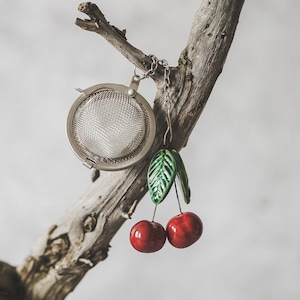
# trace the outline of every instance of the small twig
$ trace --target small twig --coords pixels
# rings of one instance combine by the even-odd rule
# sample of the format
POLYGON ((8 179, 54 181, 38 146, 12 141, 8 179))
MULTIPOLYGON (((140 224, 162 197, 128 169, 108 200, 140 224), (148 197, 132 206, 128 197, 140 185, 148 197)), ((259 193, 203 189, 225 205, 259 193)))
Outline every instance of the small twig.
POLYGON ((95 4, 89 2, 87 3, 82 3, 78 6, 78 10, 88 15, 93 22, 95 27, 99 28, 103 27, 109 30, 110 30, 110 27, 116 31, 123 38, 126 40, 126 30, 121 30, 114 26, 109 24, 104 15, 95 4))
POLYGON ((78 261, 83 263, 87 265, 92 268, 93 266, 94 268, 94 265, 92 261, 88 259, 83 258, 79 258, 79 260, 78 261))
MULTIPOLYGON (((75 24, 85 30, 89 31, 94 32, 101 35, 111 44, 124 56, 132 63, 138 68, 144 72, 150 69, 152 59, 147 55, 127 42, 125 35, 127 30, 121 30, 114 26, 109 23, 97 5, 90 2, 85 2, 87 3, 82 3, 78 6, 78 10, 86 14, 91 19, 85 20, 78 18, 76 19, 75 24)), ((159 81, 163 81, 163 74, 164 70, 163 66, 159 66, 155 73, 151 76, 154 80, 159 81)))
POLYGON ((93 169, 93 171, 91 177, 92 182, 95 182, 100 176, 100 171, 96 169, 93 169))
POLYGON ((131 219, 132 216, 135 211, 136 208, 138 204, 138 200, 135 200, 132 205, 128 211, 129 212, 124 212, 122 213, 122 217, 124 217, 126 219, 131 219))
POLYGON ((84 13, 88 15, 93 21, 103 22, 104 24, 108 24, 103 13, 98 9, 97 5, 90 2, 85 2, 87 3, 83 3, 79 4, 78 9, 79 11, 84 13))

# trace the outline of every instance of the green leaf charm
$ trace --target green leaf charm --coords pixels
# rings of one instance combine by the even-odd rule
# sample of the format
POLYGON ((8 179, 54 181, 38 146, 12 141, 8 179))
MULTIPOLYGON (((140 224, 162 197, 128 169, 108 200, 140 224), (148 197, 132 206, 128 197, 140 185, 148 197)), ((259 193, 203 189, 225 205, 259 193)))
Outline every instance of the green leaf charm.
POLYGON ((172 152, 176 162, 176 174, 181 184, 183 194, 185 203, 189 205, 191 193, 189 186, 188 178, 184 164, 182 159, 179 153, 174 149, 171 149, 172 152))
POLYGON ((161 149, 155 154, 150 163, 147 176, 148 184, 151 200, 156 204, 161 203, 165 198, 170 190, 175 178, 176 172, 176 162, 173 151, 166 149, 161 149))

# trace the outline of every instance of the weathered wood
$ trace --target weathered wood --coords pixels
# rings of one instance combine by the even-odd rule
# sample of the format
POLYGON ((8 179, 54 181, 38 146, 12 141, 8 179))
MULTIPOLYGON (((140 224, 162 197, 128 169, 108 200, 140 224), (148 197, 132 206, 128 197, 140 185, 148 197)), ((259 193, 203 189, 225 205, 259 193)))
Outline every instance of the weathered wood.
MULTIPOLYGON (((153 146, 145 159, 134 167, 119 172, 104 172, 66 215, 51 228, 48 233, 39 240, 26 260, 17 269, 23 282, 27 289, 27 299, 36 300, 57 300, 64 299, 77 285, 88 270, 107 257, 110 241, 122 225, 132 214, 136 205, 140 201, 147 191, 146 174, 150 157, 162 146, 164 133, 166 128, 163 88, 162 67, 152 76, 157 86, 157 91, 154 108, 158 128, 153 146)), ((192 131, 205 106, 211 91, 222 69, 234 35, 244 0, 204 0, 195 17, 187 46, 181 53, 177 67, 171 68, 171 82, 170 95, 173 100, 171 110, 171 117, 174 134, 172 142, 170 146, 178 150, 185 146, 192 131)), ((118 29, 107 22, 103 14, 96 5, 89 2, 80 4, 79 10, 89 16, 89 20, 76 19, 76 24, 82 28, 100 34, 137 67, 146 72, 151 64, 151 59, 140 50, 130 45, 126 39, 124 31, 118 29)))
POLYGON ((20 300, 24 299, 25 295, 25 287, 22 282, 16 270, 16 268, 11 266, 6 263, 2 262, 0 262, 0 299, 3 300, 20 300))

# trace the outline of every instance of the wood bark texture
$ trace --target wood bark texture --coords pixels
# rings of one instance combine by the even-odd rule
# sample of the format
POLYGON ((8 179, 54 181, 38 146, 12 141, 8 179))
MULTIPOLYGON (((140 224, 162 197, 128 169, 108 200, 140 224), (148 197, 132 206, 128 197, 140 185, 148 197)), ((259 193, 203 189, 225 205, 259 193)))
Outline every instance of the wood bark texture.
MULTIPOLYGON (((12 270, 19 276, 27 293, 23 296, 22 288, 18 287, 21 294, 15 298, 2 298, 6 299, 49 300, 63 300, 76 286, 88 271, 107 257, 110 241, 125 221, 130 217, 139 201, 143 198, 147 190, 146 174, 150 159, 159 148, 163 147, 163 137, 167 127, 163 91, 163 67, 160 66, 152 77, 157 87, 157 91, 153 108, 157 124, 156 138, 152 147, 146 158, 136 166, 121 171, 104 173, 94 181, 89 189, 71 209, 66 213, 64 217, 53 225, 45 235, 40 238, 23 264, 12 270)), ((190 135, 196 123, 204 108, 213 87, 222 70, 228 52, 232 42, 244 0, 203 0, 193 22, 187 45, 180 55, 177 66, 171 68, 170 79, 170 95, 173 100, 171 107, 171 120, 174 133, 172 142, 169 147, 179 150, 187 144, 190 135)), ((95 4, 88 2, 79 5, 79 11, 84 13, 90 18, 85 20, 77 19, 75 24, 83 29, 100 34, 131 62, 145 73, 149 69, 152 61, 150 57, 127 42, 125 30, 120 30, 109 23, 100 10, 95 4)), ((0 282, 4 277, 3 273, 0 272, 0 282)))

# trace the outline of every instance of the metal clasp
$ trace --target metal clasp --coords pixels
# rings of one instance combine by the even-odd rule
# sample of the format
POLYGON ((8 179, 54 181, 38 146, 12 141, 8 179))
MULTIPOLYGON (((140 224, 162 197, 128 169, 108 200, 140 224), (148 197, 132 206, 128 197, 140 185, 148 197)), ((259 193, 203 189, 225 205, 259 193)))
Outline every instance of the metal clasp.
POLYGON ((132 78, 130 85, 129 84, 128 95, 131 97, 135 97, 135 96, 137 93, 137 91, 141 77, 135 74, 132 78))
POLYGON ((88 157, 84 160, 86 161, 83 161, 83 165, 90 169, 92 169, 96 163, 97 162, 92 159, 88 157))

